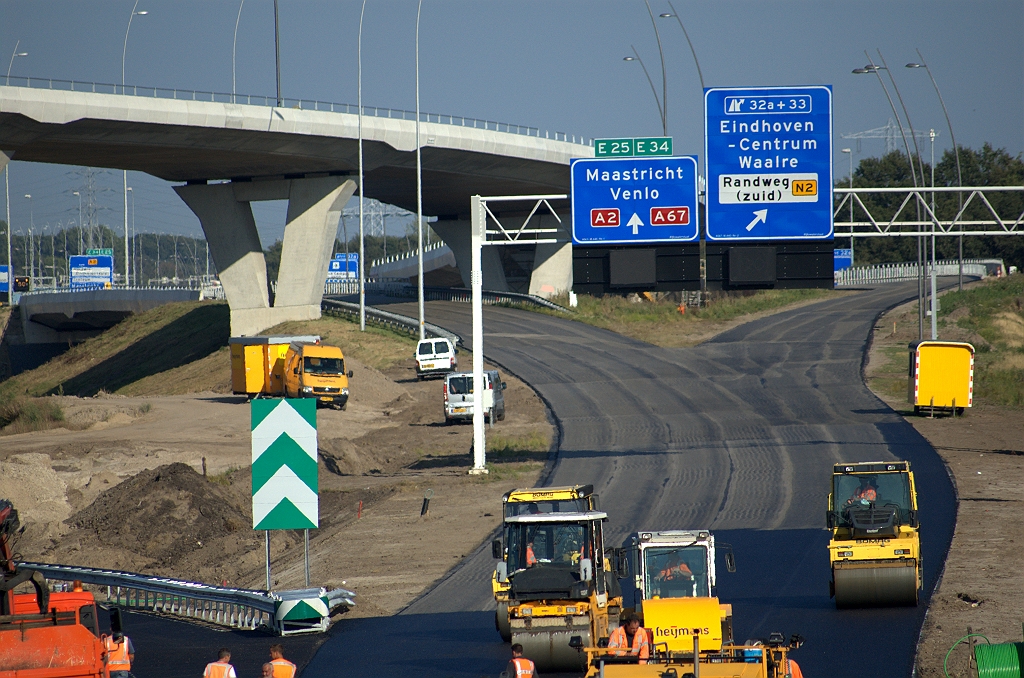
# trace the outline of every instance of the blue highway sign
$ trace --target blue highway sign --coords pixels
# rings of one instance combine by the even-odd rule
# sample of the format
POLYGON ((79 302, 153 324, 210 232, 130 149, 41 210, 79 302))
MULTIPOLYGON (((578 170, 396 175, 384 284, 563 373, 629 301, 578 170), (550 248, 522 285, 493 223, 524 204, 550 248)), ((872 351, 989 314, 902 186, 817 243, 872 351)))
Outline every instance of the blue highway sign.
POLYGON ((573 241, 577 244, 633 244, 659 242, 683 242, 696 240, 698 236, 697 181, 697 161, 695 155, 657 158, 633 158, 577 159, 572 161, 571 171, 572 191, 572 223, 573 241))
POLYGON ((0 292, 6 293, 9 291, 10 287, 9 288, 10 283, 7 265, 0 265, 0 292))
POLYGON ((834 271, 839 271, 853 266, 853 249, 834 249, 834 271))
POLYGON ((108 255, 74 255, 70 258, 70 288, 75 289, 94 289, 109 288, 113 280, 113 257, 108 255))
POLYGON ((712 240, 783 240, 832 239, 832 86, 807 86, 803 87, 711 88, 705 89, 705 165, 707 185, 707 239, 712 240))
POLYGON ((329 261, 328 279, 353 279, 358 278, 358 253, 348 253, 346 258, 346 253, 336 253, 334 259, 329 261))

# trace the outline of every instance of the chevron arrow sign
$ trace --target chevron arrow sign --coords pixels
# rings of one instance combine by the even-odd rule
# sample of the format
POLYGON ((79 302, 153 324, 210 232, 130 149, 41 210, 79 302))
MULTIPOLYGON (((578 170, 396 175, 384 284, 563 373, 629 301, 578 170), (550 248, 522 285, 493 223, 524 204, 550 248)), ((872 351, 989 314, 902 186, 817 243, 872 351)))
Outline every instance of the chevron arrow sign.
POLYGON ((254 530, 305 529, 318 527, 318 499, 316 401, 312 399, 258 399, 251 402, 253 522, 254 530))

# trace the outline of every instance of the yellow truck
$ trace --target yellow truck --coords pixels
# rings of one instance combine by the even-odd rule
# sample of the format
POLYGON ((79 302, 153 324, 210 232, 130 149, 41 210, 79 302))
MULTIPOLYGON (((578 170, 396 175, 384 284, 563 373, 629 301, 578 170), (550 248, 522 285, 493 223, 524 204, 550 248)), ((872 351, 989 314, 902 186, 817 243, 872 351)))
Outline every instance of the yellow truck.
POLYGON ((263 396, 316 397, 319 403, 334 405, 344 409, 349 395, 349 379, 352 375, 351 371, 345 373, 344 357, 340 348, 323 344, 320 337, 315 335, 267 336, 237 337, 229 339, 232 373, 232 391, 237 394, 244 394, 251 398, 263 396))

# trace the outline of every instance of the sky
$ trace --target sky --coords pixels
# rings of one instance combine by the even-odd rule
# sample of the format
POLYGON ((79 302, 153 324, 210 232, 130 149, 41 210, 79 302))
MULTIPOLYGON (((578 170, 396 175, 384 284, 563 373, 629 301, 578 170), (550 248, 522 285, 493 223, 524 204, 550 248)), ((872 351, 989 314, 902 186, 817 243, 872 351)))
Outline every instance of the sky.
MULTIPOLYGON (((849 176, 849 158, 839 149, 851 147, 854 162, 884 153, 885 139, 842 140, 841 135, 883 127, 893 115, 876 75, 852 75, 851 70, 885 57, 916 130, 936 129, 936 157, 952 145, 941 106, 926 71, 903 66, 925 58, 940 88, 959 145, 977 148, 986 142, 1017 156, 1024 146, 1024 0, 671 0, 692 40, 706 86, 832 85, 834 94, 834 175, 849 176)), ((423 0, 420 31, 421 110, 513 123, 590 138, 661 135, 656 99, 639 63, 622 60, 636 48, 661 97, 662 85, 657 36, 643 0, 423 0)), ((274 96, 275 80, 273 0, 139 0, 125 50, 125 33, 135 0, 0 0, 0 62, 11 66, 11 75, 119 84, 123 47, 127 84, 219 92, 232 92, 232 47, 236 23, 235 92, 274 96)), ((361 0, 279 0, 282 96, 351 104, 357 101, 357 39, 361 0)), ((363 28, 363 104, 415 110, 415 0, 367 0, 363 28)), ((658 17, 673 12, 668 0, 649 0, 661 39, 666 73, 668 128, 676 153, 701 155, 703 147, 702 89, 695 62, 676 19, 658 17)), ((74 167, 13 162, 10 166, 11 219, 15 232, 77 220, 81 172, 74 167)), ((131 171, 137 231, 201 235, 198 221, 162 180, 131 171)), ((101 222, 118 225, 123 218, 121 173, 105 170, 96 177, 101 222)), ((262 240, 267 246, 283 234, 284 204, 263 202, 255 213, 262 240)), ((401 219, 391 219, 394 234, 405 230, 401 219)))

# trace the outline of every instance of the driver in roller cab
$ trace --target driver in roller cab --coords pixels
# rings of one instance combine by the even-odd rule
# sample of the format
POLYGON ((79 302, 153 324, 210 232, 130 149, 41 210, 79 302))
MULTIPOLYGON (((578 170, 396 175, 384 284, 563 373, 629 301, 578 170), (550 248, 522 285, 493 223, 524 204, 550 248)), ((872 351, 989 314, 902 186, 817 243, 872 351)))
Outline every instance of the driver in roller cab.
POLYGON ((856 488, 853 494, 847 501, 847 505, 859 503, 872 503, 877 501, 877 489, 873 476, 859 476, 860 486, 856 488))

